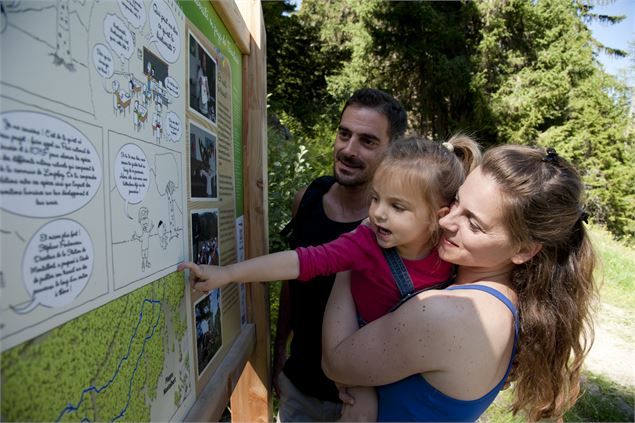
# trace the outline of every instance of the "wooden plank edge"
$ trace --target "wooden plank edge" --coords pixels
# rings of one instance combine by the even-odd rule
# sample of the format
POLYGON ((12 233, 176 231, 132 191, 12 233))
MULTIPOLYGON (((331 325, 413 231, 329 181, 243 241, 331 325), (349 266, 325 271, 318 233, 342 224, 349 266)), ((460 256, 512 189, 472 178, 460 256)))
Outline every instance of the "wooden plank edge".
POLYGON ((211 4, 227 28, 232 38, 236 43, 242 54, 249 55, 250 53, 250 31, 235 1, 219 0, 210 0, 211 4))
POLYGON ((249 358, 252 354, 255 348, 256 342, 256 332, 254 324, 249 323, 244 326, 216 371, 205 387, 200 393, 197 399, 182 421, 194 422, 211 421, 219 421, 229 401, 231 395, 238 381, 249 358))

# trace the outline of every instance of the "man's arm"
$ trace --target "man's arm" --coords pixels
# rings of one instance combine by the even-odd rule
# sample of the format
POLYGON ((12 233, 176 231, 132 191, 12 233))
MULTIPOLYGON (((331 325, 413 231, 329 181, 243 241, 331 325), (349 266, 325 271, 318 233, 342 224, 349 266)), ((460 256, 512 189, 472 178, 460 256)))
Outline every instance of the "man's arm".
MULTIPOLYGON (((291 323, 291 308, 290 289, 288 281, 283 281, 279 296, 278 316, 274 343, 274 347, 272 377, 272 382, 276 395, 280 397, 280 391, 278 381, 279 376, 287 359, 287 345, 292 332, 291 323)), ((307 189, 306 187, 295 193, 292 209, 292 217, 296 216, 301 201, 307 189)))

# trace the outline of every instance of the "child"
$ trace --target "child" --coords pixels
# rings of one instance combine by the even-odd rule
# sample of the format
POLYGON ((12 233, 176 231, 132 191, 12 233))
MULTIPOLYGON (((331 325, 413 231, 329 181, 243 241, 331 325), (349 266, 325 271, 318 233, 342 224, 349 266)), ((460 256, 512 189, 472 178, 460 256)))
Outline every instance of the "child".
MULTIPOLYGON (((387 313, 399 302, 401 295, 383 251, 394 247, 406 268, 416 291, 444 282, 450 277, 451 265, 439 258, 436 248, 439 237, 438 219, 448 212, 450 204, 468 172, 478 165, 481 155, 476 142, 465 136, 454 136, 447 142, 441 144, 420 138, 406 138, 392 143, 374 175, 370 194, 369 225, 360 225, 355 231, 343 235, 335 241, 320 246, 303 248, 271 254, 223 267, 198 266, 192 263, 181 263, 178 270, 190 269, 190 285, 197 290, 208 291, 232 282, 270 281, 292 279, 307 280, 319 275, 327 275, 351 269, 351 291, 360 318, 365 322, 370 322, 387 313)), ((376 419, 377 405, 374 388, 356 387, 349 392, 355 399, 355 406, 344 406, 342 420, 358 419, 367 421, 376 419)))

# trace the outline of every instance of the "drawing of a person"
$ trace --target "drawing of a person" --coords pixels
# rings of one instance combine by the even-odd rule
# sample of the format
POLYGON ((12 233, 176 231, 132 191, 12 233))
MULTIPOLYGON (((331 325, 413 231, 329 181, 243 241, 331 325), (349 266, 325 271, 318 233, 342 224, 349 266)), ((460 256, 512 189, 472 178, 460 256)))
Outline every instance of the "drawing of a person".
POLYGON ((141 115, 141 113, 139 109, 139 101, 135 100, 133 108, 132 118, 133 120, 133 124, 134 128, 138 131, 140 129, 141 125, 140 119, 141 115))
POLYGON ((157 143, 159 143, 162 135, 161 109, 161 104, 157 103, 156 108, 156 112, 154 112, 153 116, 153 120, 152 124, 153 134, 157 143))
POLYGON ((120 106, 119 89, 120 88, 119 81, 115 80, 112 81, 113 97, 113 108, 116 115, 119 110, 120 106))
POLYGON ((148 269, 152 266, 148 258, 149 244, 149 240, 151 235, 151 231, 154 226, 153 222, 149 218, 149 211, 147 207, 140 207, 138 214, 138 220, 142 231, 141 235, 137 235, 136 230, 133 234, 132 239, 141 242, 142 262, 142 271, 145 271, 147 267, 148 269))
POLYGON ((147 80, 143 93, 144 93, 144 103, 147 105, 149 101, 152 96, 153 86, 152 88, 153 80, 152 82, 154 73, 151 62, 147 62, 146 68, 146 72, 145 72, 147 80))

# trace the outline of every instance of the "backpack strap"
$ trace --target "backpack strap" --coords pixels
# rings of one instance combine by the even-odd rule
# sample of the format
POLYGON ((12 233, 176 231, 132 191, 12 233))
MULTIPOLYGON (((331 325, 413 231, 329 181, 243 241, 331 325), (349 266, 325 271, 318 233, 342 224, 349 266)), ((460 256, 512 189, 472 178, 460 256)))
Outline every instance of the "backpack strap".
POLYGON ((295 230, 295 226, 299 218, 301 219, 308 210, 314 207, 317 203, 336 181, 333 176, 322 176, 312 181, 305 191, 299 205, 296 213, 280 232, 280 235, 288 241, 289 245, 292 249, 296 247, 295 230))
POLYGON ((445 281, 436 284, 416 291, 413 291, 406 295, 402 295, 398 303, 393 306, 389 311, 390 312, 395 310, 408 300, 422 292, 433 289, 437 290, 441 290, 446 288, 453 284, 456 278, 458 267, 457 265, 453 265, 451 274, 449 278, 445 281))

